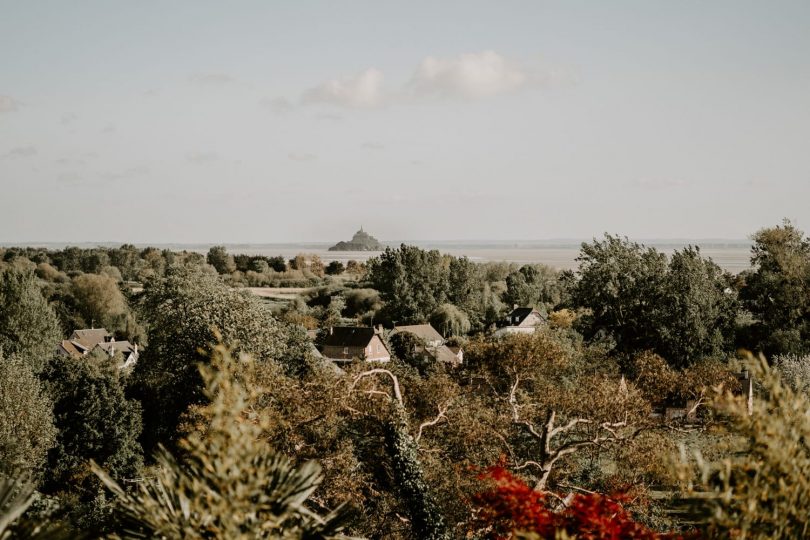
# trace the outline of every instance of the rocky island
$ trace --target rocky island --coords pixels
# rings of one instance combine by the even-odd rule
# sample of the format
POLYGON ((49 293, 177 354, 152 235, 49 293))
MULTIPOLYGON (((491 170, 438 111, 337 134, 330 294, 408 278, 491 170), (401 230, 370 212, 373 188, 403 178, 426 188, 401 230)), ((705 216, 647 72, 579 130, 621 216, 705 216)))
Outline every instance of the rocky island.
POLYGON ((329 251, 382 251, 386 247, 375 238, 363 230, 362 225, 360 230, 356 232, 350 242, 342 241, 329 248, 329 251))

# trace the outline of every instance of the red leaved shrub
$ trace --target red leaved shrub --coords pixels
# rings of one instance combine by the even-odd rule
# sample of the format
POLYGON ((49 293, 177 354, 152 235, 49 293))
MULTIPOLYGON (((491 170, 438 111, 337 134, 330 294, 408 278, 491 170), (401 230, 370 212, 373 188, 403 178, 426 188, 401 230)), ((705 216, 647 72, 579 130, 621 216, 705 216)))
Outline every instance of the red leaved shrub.
POLYGON ((561 509, 560 499, 550 493, 536 491, 502 467, 490 467, 480 477, 493 483, 493 488, 475 495, 474 501, 480 508, 479 516, 491 539, 510 539, 516 532, 533 533, 543 539, 555 540, 558 531, 563 531, 579 540, 676 540, 684 537, 668 534, 658 533, 635 521, 622 504, 622 495, 610 496, 598 494, 577 494, 561 509))

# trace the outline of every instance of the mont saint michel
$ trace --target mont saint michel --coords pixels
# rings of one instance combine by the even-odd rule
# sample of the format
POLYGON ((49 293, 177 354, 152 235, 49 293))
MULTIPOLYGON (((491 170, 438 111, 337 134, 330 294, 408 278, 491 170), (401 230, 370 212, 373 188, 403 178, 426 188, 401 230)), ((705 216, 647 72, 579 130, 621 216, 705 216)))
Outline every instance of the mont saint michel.
POLYGON ((379 242, 376 238, 364 231, 362 226, 354 235, 350 241, 341 241, 329 248, 329 251, 381 251, 385 249, 385 246, 379 242))

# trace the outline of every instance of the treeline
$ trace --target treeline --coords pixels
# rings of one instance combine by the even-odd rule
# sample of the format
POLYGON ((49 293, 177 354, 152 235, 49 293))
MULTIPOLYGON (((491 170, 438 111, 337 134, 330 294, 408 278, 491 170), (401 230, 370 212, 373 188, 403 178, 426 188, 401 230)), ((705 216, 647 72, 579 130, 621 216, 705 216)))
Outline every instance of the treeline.
MULTIPOLYGON (((583 245, 577 272, 558 272, 538 265, 482 264, 410 246, 387 250, 364 267, 324 275, 304 298, 276 308, 238 286, 236 259, 217 247, 208 256, 140 250, 4 250, 0 283, 0 476, 28 475, 41 497, 11 529, 52 522, 75 538, 82 534, 177 538, 334 538, 341 534, 371 538, 487 538, 521 530, 543 538, 610 531, 616 537, 659 538, 662 532, 689 530, 652 491, 679 491, 685 482, 707 490, 738 489, 744 499, 726 498, 699 530, 705 536, 727 537, 750 517, 752 537, 796 538, 809 515, 802 470, 808 458, 801 438, 809 435, 806 392, 810 381, 810 241, 788 222, 755 233, 751 269, 734 277, 692 247, 669 256, 613 235, 583 245), (390 325, 429 321, 465 349, 461 367, 415 363, 404 350, 385 366, 356 362, 340 369, 315 355, 306 327, 353 323, 390 325), (54 355, 55 344, 72 330, 96 324, 143 345, 138 364, 125 370, 104 353, 75 358, 54 355), (739 346, 778 357, 776 373, 763 366, 757 378, 775 402, 759 402, 750 417, 716 389, 741 392, 739 346), (494 339, 488 332, 515 304, 539 308, 549 321, 533 334, 494 339), (749 455, 767 475, 748 482, 749 455), (669 466, 681 445, 686 449, 681 466, 669 466), (567 499, 581 511, 560 511, 559 502, 567 499), (777 474, 776 458, 795 467, 777 474), (668 410, 683 410, 679 418, 665 416, 668 410), (781 448, 769 458, 763 448, 781 448)), ((246 272, 276 272, 265 259, 251 259, 246 272)), ((311 272, 313 260, 304 256, 283 271, 311 272)))

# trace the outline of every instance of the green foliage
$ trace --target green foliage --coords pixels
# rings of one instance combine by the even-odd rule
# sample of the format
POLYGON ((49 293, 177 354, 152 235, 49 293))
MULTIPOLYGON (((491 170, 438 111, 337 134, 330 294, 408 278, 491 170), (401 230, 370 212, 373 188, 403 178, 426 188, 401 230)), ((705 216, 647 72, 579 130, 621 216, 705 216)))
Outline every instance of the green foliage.
POLYGON ((441 254, 436 250, 426 251, 414 246, 402 244, 398 249, 387 248, 378 258, 371 259, 368 263, 368 279, 379 293, 385 304, 386 315, 390 321, 419 323, 426 322, 429 316, 446 298, 447 282, 447 273, 443 267, 441 254))
POLYGON ((50 492, 73 491, 83 500, 95 497, 97 485, 89 474, 90 460, 100 463, 116 478, 131 478, 137 475, 142 464, 142 450, 138 441, 141 430, 141 406, 137 401, 126 398, 122 382, 113 368, 96 365, 87 357, 76 359, 68 357, 56 357, 51 361, 43 374, 45 385, 53 401, 53 414, 57 430, 56 445, 48 454, 49 465, 45 485, 50 492))
POLYGON ((619 351, 631 353, 650 349, 660 354, 673 366, 686 366, 703 357, 720 354, 732 345, 737 303, 728 279, 714 262, 702 257, 698 249, 689 247, 674 254, 670 260, 657 250, 617 237, 606 235, 604 240, 582 245, 578 280, 572 292, 574 304, 591 310, 589 335, 606 334, 615 340, 619 351))
POLYGON ((126 319, 129 309, 125 298, 118 286, 117 280, 109 276, 98 274, 83 274, 74 278, 72 282, 72 292, 77 304, 77 309, 84 322, 83 327, 104 327, 111 331, 126 328, 126 319))
POLYGON ((25 361, 35 373, 39 372, 54 353, 56 345, 62 337, 62 333, 57 316, 42 294, 34 274, 30 271, 20 272, 11 270, 0 273, 0 344, 0 348, 6 356, 17 356, 25 361))
POLYGON ((758 320, 749 346, 762 350, 767 354, 804 354, 810 352, 810 240, 787 219, 782 226, 762 229, 754 234, 751 261, 755 271, 744 276, 745 282, 740 294, 746 307, 758 320))
POLYGON ((524 265, 517 271, 510 273, 506 278, 507 289, 503 299, 509 305, 516 305, 524 307, 536 307, 548 311, 562 301, 563 291, 562 286, 559 280, 559 273, 550 267, 543 265, 524 265))
POLYGON ((324 272, 328 275, 339 275, 341 274, 346 270, 342 262, 336 260, 332 260, 326 267, 324 272))
POLYGON ((419 458, 419 448, 413 437, 409 434, 407 415, 401 403, 394 403, 392 418, 385 428, 385 444, 391 458, 397 486, 411 520, 414 534, 417 538, 428 540, 441 540, 449 538, 444 518, 430 487, 424 479, 425 474, 419 458))
POLYGON ((775 357, 773 367, 775 371, 779 373, 782 378, 783 383, 791 388, 796 392, 810 396, 810 355, 801 356, 788 354, 775 357))
POLYGON ((206 362, 209 355, 204 348, 219 336, 236 345, 238 351, 250 353, 260 362, 279 360, 292 373, 306 368, 309 351, 307 336, 303 330, 277 320, 258 298, 245 291, 231 289, 216 276, 208 274, 196 267, 175 267, 167 270, 166 277, 147 283, 142 300, 141 311, 149 325, 148 345, 133 372, 134 381, 145 407, 145 448, 151 449, 159 442, 170 442, 174 437, 181 414, 193 403, 198 403, 203 399, 202 386, 197 367, 200 362, 206 362))
POLYGON ((207 256, 207 262, 216 269, 219 274, 228 274, 234 272, 236 269, 236 265, 232 256, 230 256, 224 246, 214 246, 209 249, 207 256))
POLYGON ((26 513, 35 501, 34 483, 25 474, 13 476, 6 476, 0 475, 0 540, 78 540, 86 536, 83 534, 68 530, 64 526, 50 522, 48 519, 29 517, 26 513))
POLYGON ((430 316, 429 320, 430 324, 440 332, 444 337, 463 335, 470 331, 471 327, 469 316, 453 304, 446 303, 438 306, 430 316))
POLYGON ((311 461, 296 467, 292 461, 272 451, 260 436, 268 419, 249 410, 249 392, 239 380, 244 365, 251 362, 246 358, 234 359, 228 349, 221 345, 214 348, 210 366, 201 369, 206 385, 206 396, 210 401, 203 414, 211 419, 203 433, 197 433, 182 441, 183 459, 178 460, 163 448, 158 453, 155 474, 139 483, 134 491, 126 491, 98 466, 94 470, 116 496, 116 512, 121 518, 122 526, 114 538, 151 538, 306 539, 311 540, 339 538, 348 514, 344 506, 323 516, 312 510, 312 499, 322 480, 320 465, 311 461))
POLYGON ((52 403, 43 392, 39 381, 32 373, 30 367, 17 357, 4 358, 0 352, 0 475, 8 475, 20 470, 29 473, 37 471, 44 464, 47 452, 54 444, 56 433, 53 422, 52 403))
POLYGON ((806 442, 810 439, 810 402, 805 394, 795 392, 783 383, 777 372, 770 369, 764 359, 751 362, 752 373, 761 383, 765 393, 763 399, 755 399, 751 415, 745 399, 735 398, 729 394, 716 401, 717 408, 731 419, 734 431, 747 442, 743 450, 715 465, 702 463, 702 483, 715 491, 714 510, 708 523, 713 537, 750 540, 807 538, 810 533, 810 451, 806 442))

